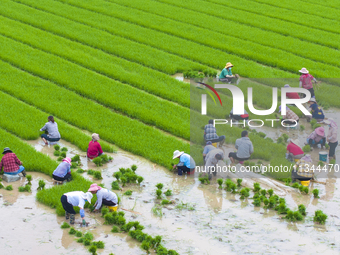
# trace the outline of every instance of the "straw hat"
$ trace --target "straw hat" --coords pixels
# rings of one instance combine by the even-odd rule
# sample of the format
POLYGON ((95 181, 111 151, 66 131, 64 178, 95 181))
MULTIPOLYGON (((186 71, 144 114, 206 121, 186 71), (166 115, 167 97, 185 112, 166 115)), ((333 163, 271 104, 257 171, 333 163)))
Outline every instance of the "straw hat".
POLYGON ((91 184, 89 189, 88 192, 95 191, 97 191, 101 189, 100 185, 99 187, 96 183, 92 184, 91 184))
POLYGON ((316 134, 320 136, 324 137, 325 135, 324 127, 319 127, 315 129, 316 134))
POLYGON ((296 139, 292 139, 291 142, 300 147, 300 144, 298 140, 296 139))
POLYGON ((72 163, 71 164, 71 159, 68 157, 65 158, 61 161, 66 162, 71 165, 72 163))
POLYGON ((226 64, 225 68, 232 67, 234 66, 229 62, 227 63, 226 64))
POLYGON ((302 69, 298 71, 303 74, 308 74, 309 72, 306 68, 302 68, 302 69))
POLYGON ((4 148, 4 150, 2 154, 5 154, 7 152, 12 152, 9 147, 5 147, 7 148, 4 148))
POLYGON ((174 159, 180 156, 185 152, 182 151, 181 153, 179 150, 175 150, 177 151, 174 151, 173 155, 173 159, 174 159))

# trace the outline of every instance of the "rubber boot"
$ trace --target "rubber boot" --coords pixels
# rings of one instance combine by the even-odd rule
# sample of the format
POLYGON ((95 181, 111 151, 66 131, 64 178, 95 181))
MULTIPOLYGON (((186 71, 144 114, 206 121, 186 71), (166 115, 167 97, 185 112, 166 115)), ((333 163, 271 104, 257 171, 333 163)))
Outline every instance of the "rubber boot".
POLYGON ((22 173, 23 177, 26 177, 26 171, 24 170, 20 173, 22 173))
POLYGON ((75 222, 75 214, 70 214, 70 223, 72 226, 75 222))
POLYGON ((67 221, 70 217, 70 213, 69 212, 65 212, 65 217, 67 221))

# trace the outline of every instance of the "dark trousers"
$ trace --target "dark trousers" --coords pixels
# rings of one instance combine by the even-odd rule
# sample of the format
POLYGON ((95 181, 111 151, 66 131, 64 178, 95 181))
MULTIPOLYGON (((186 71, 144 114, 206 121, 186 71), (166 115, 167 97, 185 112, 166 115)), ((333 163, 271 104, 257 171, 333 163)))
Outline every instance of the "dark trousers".
POLYGON ((296 180, 296 179, 300 181, 307 181, 313 179, 310 177, 303 177, 297 174, 297 172, 293 170, 291 173, 291 176, 292 180, 296 180))
POLYGON ((241 120, 248 120, 249 118, 250 117, 243 118, 239 115, 235 115, 231 114, 229 116, 230 118, 238 121, 241 120))
POLYGON ((194 172, 194 168, 192 169, 185 167, 187 166, 181 165, 183 166, 177 166, 178 171, 178 175, 183 175, 183 173, 185 173, 190 174, 194 172))
POLYGON ((325 146, 325 140, 327 139, 324 138, 322 139, 318 142, 318 143, 314 141, 316 140, 310 139, 308 141, 308 142, 311 147, 315 145, 316 146, 318 144, 322 145, 320 146, 325 146))
POLYGON ((330 145, 329 152, 329 157, 333 157, 335 154, 335 150, 338 145, 338 142, 333 143, 329 142, 329 147, 330 145))
POLYGON ((61 202, 63 207, 65 211, 71 214, 76 214, 75 210, 74 209, 72 204, 68 203, 67 198, 66 194, 65 196, 64 194, 61 198, 61 202))
POLYGON ((296 120, 296 123, 292 121, 284 120, 284 124, 287 125, 294 125, 300 121, 298 120, 296 120))
MULTIPOLYGON (((311 89, 306 89, 310 92, 311 96, 311 97, 315 97, 314 88, 309 88, 311 89)), ((299 94, 301 95, 300 98, 304 98, 307 96, 304 94, 299 94)))
POLYGON ((105 200, 107 199, 102 199, 102 204, 108 206, 115 206, 116 205, 113 201, 105 200))
POLYGON ((215 139, 211 139, 209 140, 205 139, 205 135, 204 138, 207 142, 208 141, 212 141, 210 142, 215 143, 219 142, 221 146, 224 142, 225 140, 225 135, 221 135, 223 136, 219 136, 219 138, 215 139))
POLYGON ((61 139, 59 138, 50 138, 46 135, 48 134, 43 134, 42 133, 41 138, 43 138, 48 141, 53 142, 59 141, 61 139))
POLYGON ((67 173, 64 177, 60 177, 53 175, 53 179, 57 181, 64 181, 70 178, 71 178, 71 173, 67 173))

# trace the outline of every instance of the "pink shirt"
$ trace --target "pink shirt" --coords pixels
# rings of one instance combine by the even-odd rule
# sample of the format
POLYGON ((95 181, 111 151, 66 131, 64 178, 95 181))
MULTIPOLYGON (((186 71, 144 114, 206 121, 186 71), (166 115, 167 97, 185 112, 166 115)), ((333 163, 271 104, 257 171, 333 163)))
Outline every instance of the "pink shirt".
POLYGON ((302 88, 309 89, 313 88, 312 80, 315 78, 310 74, 302 74, 300 77, 300 82, 302 82, 302 88))
POLYGON ((95 158, 96 157, 100 154, 104 152, 103 151, 100 144, 96 141, 97 142, 90 141, 87 153, 87 156, 91 159, 95 158))
POLYGON ((296 155, 304 154, 303 150, 300 147, 293 143, 290 143, 289 145, 288 143, 287 150, 288 151, 291 153, 295 156, 296 155))

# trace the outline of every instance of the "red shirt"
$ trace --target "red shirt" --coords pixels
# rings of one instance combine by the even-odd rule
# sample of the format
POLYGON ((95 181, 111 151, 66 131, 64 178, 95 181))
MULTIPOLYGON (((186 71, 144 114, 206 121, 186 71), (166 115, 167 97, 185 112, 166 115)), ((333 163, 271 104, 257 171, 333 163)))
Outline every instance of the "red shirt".
POLYGON ((300 77, 300 82, 302 82, 302 88, 309 89, 313 88, 312 80, 315 78, 310 74, 302 74, 300 77))
POLYGON ((289 145, 288 143, 287 150, 288 151, 291 153, 295 156, 296 155, 304 154, 303 150, 300 147, 293 143, 290 143, 289 145))
POLYGON ((103 151, 100 144, 96 141, 97 142, 90 141, 87 153, 87 156, 91 159, 95 158, 96 157, 100 154, 104 152, 103 151))
POLYGON ((286 93, 287 98, 294 99, 300 99, 300 98, 297 92, 292 92, 290 93, 286 93))
POLYGON ((0 171, 4 166, 4 172, 15 172, 19 170, 20 165, 22 165, 22 163, 17 157, 14 153, 8 152, 2 157, 0 164, 0 171))

